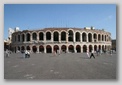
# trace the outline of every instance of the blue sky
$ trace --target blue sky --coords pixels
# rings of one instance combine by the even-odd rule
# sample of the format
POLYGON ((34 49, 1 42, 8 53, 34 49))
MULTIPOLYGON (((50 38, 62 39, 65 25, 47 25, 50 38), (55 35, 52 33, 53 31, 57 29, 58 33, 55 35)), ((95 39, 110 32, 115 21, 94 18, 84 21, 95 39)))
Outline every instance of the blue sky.
POLYGON ((111 35, 112 39, 116 39, 116 5, 114 4, 5 4, 4 7, 4 39, 7 39, 8 35, 8 29, 11 28, 19 27, 21 29, 19 30, 33 29, 37 29, 49 27, 76 27, 81 28, 94 26, 97 29, 104 29, 109 32, 111 33, 111 35))

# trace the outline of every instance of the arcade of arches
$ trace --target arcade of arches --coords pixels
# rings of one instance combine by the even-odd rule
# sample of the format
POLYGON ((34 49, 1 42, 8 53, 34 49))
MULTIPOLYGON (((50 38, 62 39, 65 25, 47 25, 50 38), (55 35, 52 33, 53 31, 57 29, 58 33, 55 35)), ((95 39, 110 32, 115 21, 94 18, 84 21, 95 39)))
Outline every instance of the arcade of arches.
POLYGON ((12 35, 12 46, 14 51, 20 50, 30 50, 32 52, 36 53, 36 52, 40 53, 41 52, 48 53, 52 53, 54 51, 61 50, 63 52, 76 52, 78 53, 85 52, 89 51, 90 53, 92 50, 96 51, 98 49, 105 50, 109 50, 111 47, 111 38, 109 33, 104 31, 101 31, 104 33, 98 32, 91 32, 81 31, 77 30, 75 31, 72 29, 68 29, 70 30, 61 30, 63 31, 54 30, 53 32, 49 30, 48 29, 45 33, 42 29, 42 31, 37 31, 31 32, 27 31, 27 32, 16 33, 12 35))
POLYGON ((78 45, 75 46, 71 45, 66 46, 68 45, 48 45, 44 46, 42 45, 38 46, 34 45, 35 46, 20 46, 22 47, 18 46, 17 49, 15 46, 15 49, 20 51, 25 50, 27 50, 34 53, 51 53, 55 51, 56 53, 58 49, 59 50, 62 52, 78 52, 76 53, 88 52, 86 51, 91 52, 92 50, 97 51, 99 49, 103 51, 107 49, 110 49, 110 46, 102 45, 82 45, 84 46, 78 45))

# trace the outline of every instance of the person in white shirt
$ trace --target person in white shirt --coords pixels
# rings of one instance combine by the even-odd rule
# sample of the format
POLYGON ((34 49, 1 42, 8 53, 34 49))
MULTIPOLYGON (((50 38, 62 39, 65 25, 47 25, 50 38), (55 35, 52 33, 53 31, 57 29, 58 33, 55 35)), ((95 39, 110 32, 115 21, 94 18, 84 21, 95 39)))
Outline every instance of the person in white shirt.
POLYGON ((93 56, 95 60, 94 51, 93 50, 91 51, 90 60, 92 56, 93 56))

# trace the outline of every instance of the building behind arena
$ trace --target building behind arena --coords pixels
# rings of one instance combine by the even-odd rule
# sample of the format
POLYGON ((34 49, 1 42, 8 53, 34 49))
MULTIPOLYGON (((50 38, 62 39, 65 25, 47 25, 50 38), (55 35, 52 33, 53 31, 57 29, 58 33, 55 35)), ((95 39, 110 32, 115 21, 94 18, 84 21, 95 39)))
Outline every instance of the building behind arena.
POLYGON ((98 49, 104 51, 110 50, 111 48, 111 33, 107 32, 104 30, 103 29, 99 30, 94 28, 94 27, 76 28, 67 28, 69 27, 61 28, 54 27, 52 28, 47 28, 36 30, 26 30, 20 31, 19 28, 16 28, 14 32, 12 33, 11 40, 11 50, 14 52, 27 50, 31 52, 32 53, 51 53, 55 51, 59 50, 63 52, 73 52, 78 53, 87 52, 87 51, 91 52, 91 50, 97 51, 98 49))

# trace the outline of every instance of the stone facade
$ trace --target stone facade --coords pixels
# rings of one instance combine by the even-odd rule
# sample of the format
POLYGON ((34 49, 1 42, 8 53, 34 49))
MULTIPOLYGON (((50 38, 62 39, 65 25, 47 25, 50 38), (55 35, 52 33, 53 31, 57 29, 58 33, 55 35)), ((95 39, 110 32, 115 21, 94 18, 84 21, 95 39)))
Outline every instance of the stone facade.
POLYGON ((88 51, 91 52, 91 50, 93 50, 95 51, 99 49, 104 51, 105 50, 110 50, 111 48, 111 35, 110 33, 103 30, 92 29, 80 28, 43 28, 45 29, 35 30, 26 30, 14 32, 12 35, 12 49, 15 53, 18 49, 20 51, 25 50, 29 50, 30 52, 43 53, 51 53, 55 51, 59 50, 63 52, 75 52, 80 53, 88 51))

